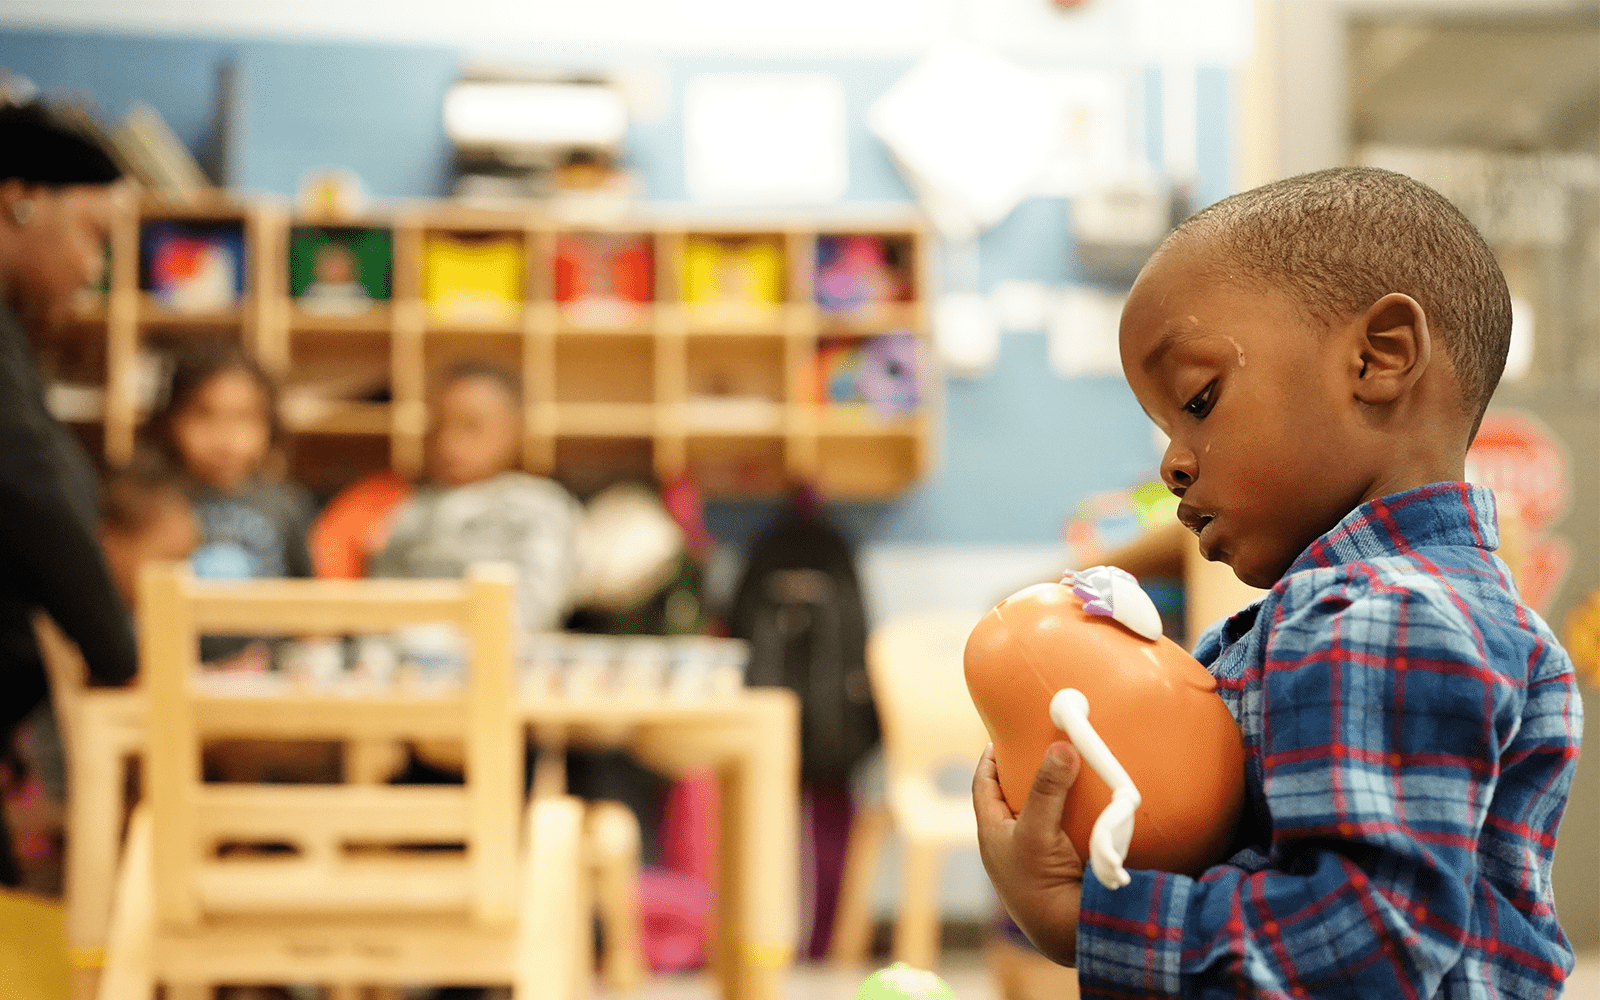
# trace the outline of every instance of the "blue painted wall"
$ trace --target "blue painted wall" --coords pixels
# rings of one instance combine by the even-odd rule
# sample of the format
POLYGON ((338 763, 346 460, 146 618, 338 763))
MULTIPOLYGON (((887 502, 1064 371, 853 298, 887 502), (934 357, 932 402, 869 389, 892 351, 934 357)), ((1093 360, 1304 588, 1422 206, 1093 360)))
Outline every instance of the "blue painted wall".
MULTIPOLYGON (((0 65, 31 78, 47 92, 85 92, 95 99, 107 124, 119 122, 135 99, 153 104, 191 148, 203 148, 213 129, 215 79, 220 65, 233 60, 243 92, 243 135, 238 138, 237 187, 291 193, 307 169, 335 165, 352 167, 376 197, 437 196, 447 189, 450 156, 438 114, 444 93, 462 67, 463 53, 439 47, 154 37, 0 30, 0 65)), ((1120 379, 1063 379, 1050 372, 1043 335, 1007 333, 997 366, 979 378, 951 380, 946 389, 943 460, 935 474, 894 503, 845 507, 840 514, 861 541, 882 544, 1049 544, 1087 493, 1131 484, 1153 473, 1157 459, 1145 418, 1120 379)), ((905 60, 759 60, 683 58, 664 61, 668 97, 659 117, 634 125, 628 155, 651 200, 686 200, 682 130, 682 86, 694 73, 756 70, 829 72, 843 82, 851 127, 849 201, 904 201, 911 197, 888 155, 866 127, 866 109, 910 67, 905 60)), ((1003 279, 1030 279, 1056 284, 1077 279, 1067 207, 1062 199, 1036 197, 981 237, 980 287, 986 291, 1003 279)), ((1229 80, 1224 70, 1202 69, 1198 78, 1199 204, 1210 203, 1230 190, 1229 80)), ((716 504, 707 514, 722 540, 741 544, 770 516, 771 504, 716 504)), ((1159 74, 1144 75, 1146 144, 1159 157, 1159 74)), ((527 52, 523 59, 561 65, 561 53, 527 52)))

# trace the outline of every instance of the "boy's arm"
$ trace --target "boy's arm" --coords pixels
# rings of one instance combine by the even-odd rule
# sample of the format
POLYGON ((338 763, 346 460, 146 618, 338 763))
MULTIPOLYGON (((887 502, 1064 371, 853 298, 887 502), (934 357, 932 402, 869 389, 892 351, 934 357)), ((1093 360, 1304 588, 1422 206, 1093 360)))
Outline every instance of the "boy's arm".
POLYGON ((1272 624, 1261 681, 1262 710, 1261 759, 1266 800, 1274 828, 1269 857, 1260 871, 1222 864, 1198 880, 1156 872, 1132 872, 1133 883, 1114 892, 1085 875, 1076 956, 1084 995, 1179 996, 1211 996, 1262 995, 1360 998, 1430 996, 1461 953, 1473 902, 1478 838, 1497 777, 1501 724, 1513 719, 1522 694, 1486 668, 1471 624, 1442 598, 1403 590, 1378 593, 1357 584, 1293 607, 1293 587, 1272 624))

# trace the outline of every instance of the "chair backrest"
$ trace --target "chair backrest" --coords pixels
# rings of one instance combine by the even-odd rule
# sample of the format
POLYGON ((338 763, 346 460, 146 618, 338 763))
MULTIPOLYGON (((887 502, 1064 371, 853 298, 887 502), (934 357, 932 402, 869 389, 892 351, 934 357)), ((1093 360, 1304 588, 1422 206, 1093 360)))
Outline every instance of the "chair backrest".
POLYGON ((44 611, 36 611, 33 616, 33 628, 38 649, 47 673, 53 710, 63 747, 69 755, 75 751, 74 732, 78 709, 87 685, 87 666, 78 646, 62 632, 52 619, 44 611))
POLYGON ((167 926, 193 926, 209 913, 457 911, 488 924, 509 923, 514 915, 518 820, 522 783, 522 743, 516 710, 512 649, 512 571, 502 567, 475 567, 464 581, 328 580, 196 581, 178 564, 147 565, 140 578, 141 673, 151 719, 145 767, 153 830, 153 869, 158 919, 167 926), (460 687, 446 692, 399 689, 335 692, 299 688, 288 682, 262 690, 232 689, 197 680, 200 634, 329 634, 386 632, 407 624, 447 622, 464 632, 471 648, 468 675, 460 687), (462 738, 466 749, 465 785, 428 786, 204 784, 200 752, 205 741, 223 738, 298 740, 406 739, 415 737, 462 738))
POLYGON ((931 613, 898 617, 876 628, 870 636, 867 651, 868 670, 881 722, 887 767, 891 780, 898 775, 931 774, 956 760, 974 764, 988 738, 966 686, 963 663, 964 645, 979 616, 965 613, 931 613))

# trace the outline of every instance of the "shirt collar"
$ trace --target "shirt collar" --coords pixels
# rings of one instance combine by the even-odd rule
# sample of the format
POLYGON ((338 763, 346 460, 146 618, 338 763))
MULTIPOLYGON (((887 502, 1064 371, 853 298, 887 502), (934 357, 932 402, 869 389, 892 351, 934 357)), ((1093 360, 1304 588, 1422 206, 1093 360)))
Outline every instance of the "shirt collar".
POLYGON ((1437 482, 1368 501, 1347 514, 1334 528, 1314 541, 1289 569, 1288 573, 1385 557, 1429 546, 1470 546, 1494 551, 1499 545, 1495 499, 1487 487, 1460 482, 1437 482))

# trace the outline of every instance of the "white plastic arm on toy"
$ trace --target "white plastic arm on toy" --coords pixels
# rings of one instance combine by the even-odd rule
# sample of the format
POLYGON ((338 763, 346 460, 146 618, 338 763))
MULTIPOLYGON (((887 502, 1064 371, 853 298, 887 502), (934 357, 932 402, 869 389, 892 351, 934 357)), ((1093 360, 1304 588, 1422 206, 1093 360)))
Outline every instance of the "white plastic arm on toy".
POLYGON ((1117 889, 1131 882, 1124 865, 1134 828, 1135 813, 1143 799, 1130 777, 1088 720, 1089 705, 1086 696, 1076 689, 1067 688, 1057 692, 1050 702, 1049 711, 1053 723, 1067 735, 1084 761, 1112 790, 1112 799, 1093 825, 1089 846, 1090 864, 1099 881, 1109 889, 1117 889))

